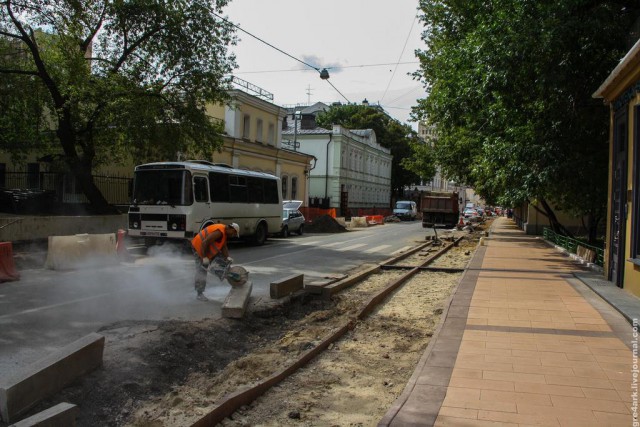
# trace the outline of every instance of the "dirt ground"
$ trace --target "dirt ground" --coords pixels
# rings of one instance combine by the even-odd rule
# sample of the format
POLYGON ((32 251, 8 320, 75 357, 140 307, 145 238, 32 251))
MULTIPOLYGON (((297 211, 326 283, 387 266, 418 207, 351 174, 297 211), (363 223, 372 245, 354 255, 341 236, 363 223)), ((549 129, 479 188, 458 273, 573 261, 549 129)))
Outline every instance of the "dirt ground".
MULTIPOLYGON (((365 282, 341 292, 328 301, 312 295, 301 295, 286 303, 252 306, 244 319, 212 319, 196 322, 128 322, 109 325, 98 332, 106 336, 103 368, 76 382, 54 398, 34 409, 34 413, 60 402, 70 402, 79 406, 78 426, 135 426, 140 427, 189 426, 211 411, 223 397, 283 369, 337 328, 354 318, 354 314, 370 297, 405 272, 392 270, 370 276, 365 282)), ((221 426, 375 426, 403 390, 439 322, 445 304, 461 277, 461 273, 423 272, 408 281, 382 305, 319 356, 248 406, 242 408, 221 422, 221 426)), ((466 236, 460 244, 434 264, 441 267, 465 267, 475 250, 482 228, 475 233, 457 232, 456 236, 466 236)), ((434 245, 402 261, 400 265, 417 265, 440 248, 434 245)))

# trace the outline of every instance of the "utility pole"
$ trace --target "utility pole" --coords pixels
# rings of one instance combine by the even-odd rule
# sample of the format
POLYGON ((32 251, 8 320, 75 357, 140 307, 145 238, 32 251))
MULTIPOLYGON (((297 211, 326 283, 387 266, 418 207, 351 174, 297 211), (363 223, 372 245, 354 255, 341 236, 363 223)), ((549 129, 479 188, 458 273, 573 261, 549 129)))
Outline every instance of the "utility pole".
POLYGON ((311 88, 310 85, 308 85, 307 90, 308 101, 308 105, 310 105, 311 88))

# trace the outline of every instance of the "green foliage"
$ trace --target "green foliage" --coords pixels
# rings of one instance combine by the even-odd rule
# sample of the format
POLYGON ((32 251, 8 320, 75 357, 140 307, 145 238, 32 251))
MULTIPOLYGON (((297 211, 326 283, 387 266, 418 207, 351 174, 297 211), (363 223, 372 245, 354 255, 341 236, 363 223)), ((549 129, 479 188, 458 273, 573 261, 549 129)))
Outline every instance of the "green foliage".
POLYGON ((318 126, 329 128, 334 124, 340 125, 350 129, 374 129, 378 143, 382 146, 389 149, 393 157, 391 183, 393 192, 397 195, 401 195, 404 188, 418 183, 422 172, 432 174, 428 176, 423 175, 424 179, 429 179, 434 175, 427 166, 427 161, 422 159, 421 163, 422 167, 418 167, 418 163, 414 164, 402 160, 411 158, 413 154, 412 147, 418 140, 416 133, 408 126, 401 123, 397 120, 392 118, 379 108, 364 105, 349 104, 331 106, 329 110, 320 114, 317 119, 318 126))
POLYGON ((626 43, 632 23, 639 17, 638 1, 573 0, 535 1, 499 0, 495 1, 423 0, 421 4, 425 26, 423 37, 428 47, 418 54, 422 68, 416 75, 425 85, 428 95, 413 111, 415 118, 427 120, 436 126, 439 137, 435 146, 435 155, 445 175, 471 186, 490 203, 512 206, 527 200, 550 199, 559 207, 579 215, 602 217, 606 205, 608 109, 591 97, 629 47, 626 43))
MULTIPOLYGON (((73 0, 18 0, 0 2, 0 100, 0 149, 17 154, 33 149, 62 152, 69 168, 79 178, 86 178, 93 167, 131 157, 136 161, 173 159, 179 151, 208 156, 222 145, 221 124, 210 119, 205 110, 206 103, 225 102, 228 83, 225 77, 234 67, 234 57, 227 52, 227 47, 235 42, 232 25, 217 17, 228 0, 195 0, 160 2, 147 0, 78 2, 73 0)), ((97 203, 104 202, 87 193, 97 203)))

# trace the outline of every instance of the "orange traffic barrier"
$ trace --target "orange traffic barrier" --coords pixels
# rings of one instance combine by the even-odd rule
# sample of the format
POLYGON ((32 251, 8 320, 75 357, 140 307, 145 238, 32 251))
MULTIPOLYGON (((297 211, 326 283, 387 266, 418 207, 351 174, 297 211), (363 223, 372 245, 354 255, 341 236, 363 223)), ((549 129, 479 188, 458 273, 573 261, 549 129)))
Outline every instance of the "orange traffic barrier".
POLYGON ((119 259, 124 260, 128 259, 129 255, 124 240, 126 233, 126 231, 120 228, 117 232, 116 251, 119 258, 119 259))
POLYGON ((384 223, 384 217, 381 215, 373 215, 371 216, 366 216, 366 220, 369 225, 373 225, 382 224, 384 223))
POLYGON ((11 242, 0 242, 0 282, 11 281, 19 280, 20 276, 15 266, 13 257, 12 244, 11 242))

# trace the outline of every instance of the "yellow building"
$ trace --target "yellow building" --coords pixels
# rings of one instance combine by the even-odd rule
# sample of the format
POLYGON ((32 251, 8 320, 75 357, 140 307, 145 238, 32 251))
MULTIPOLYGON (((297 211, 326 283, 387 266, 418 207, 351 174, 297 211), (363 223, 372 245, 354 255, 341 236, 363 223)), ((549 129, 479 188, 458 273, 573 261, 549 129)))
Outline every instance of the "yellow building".
MULTIPOLYGON (((237 89, 229 91, 231 99, 227 104, 210 105, 207 110, 210 117, 225 121, 224 144, 220 152, 216 152, 209 161, 225 163, 237 168, 270 173, 282 178, 283 199, 299 199, 306 203, 308 196, 307 176, 311 167, 313 156, 285 148, 281 146, 283 120, 286 115, 286 111, 268 100, 237 89)), ((62 162, 61 157, 53 153, 34 152, 19 163, 13 162, 8 154, 0 152, 0 188, 30 190, 37 189, 55 192, 58 200, 65 203, 82 203, 86 200, 78 190, 71 175, 63 173, 66 169, 62 162)), ((114 164, 94 170, 94 177, 99 188, 111 204, 129 204, 129 181, 133 176, 133 169, 136 162, 120 165, 114 164)), ((181 155, 177 153, 175 159, 155 159, 159 161, 177 160, 181 155)))
POLYGON ((208 113, 213 117, 225 120, 225 136, 222 151, 214 154, 212 161, 227 164, 237 168, 270 173, 282 178, 283 200, 295 199, 303 201, 305 206, 308 198, 308 184, 307 178, 314 156, 282 147, 282 133, 283 121, 286 116, 286 110, 264 99, 239 90, 230 91, 231 101, 225 105, 209 106, 208 113))
POLYGON ((605 255, 605 273, 608 279, 634 294, 640 296, 640 39, 632 48, 593 95, 596 99, 601 97, 610 108, 609 167, 607 229, 605 255))

